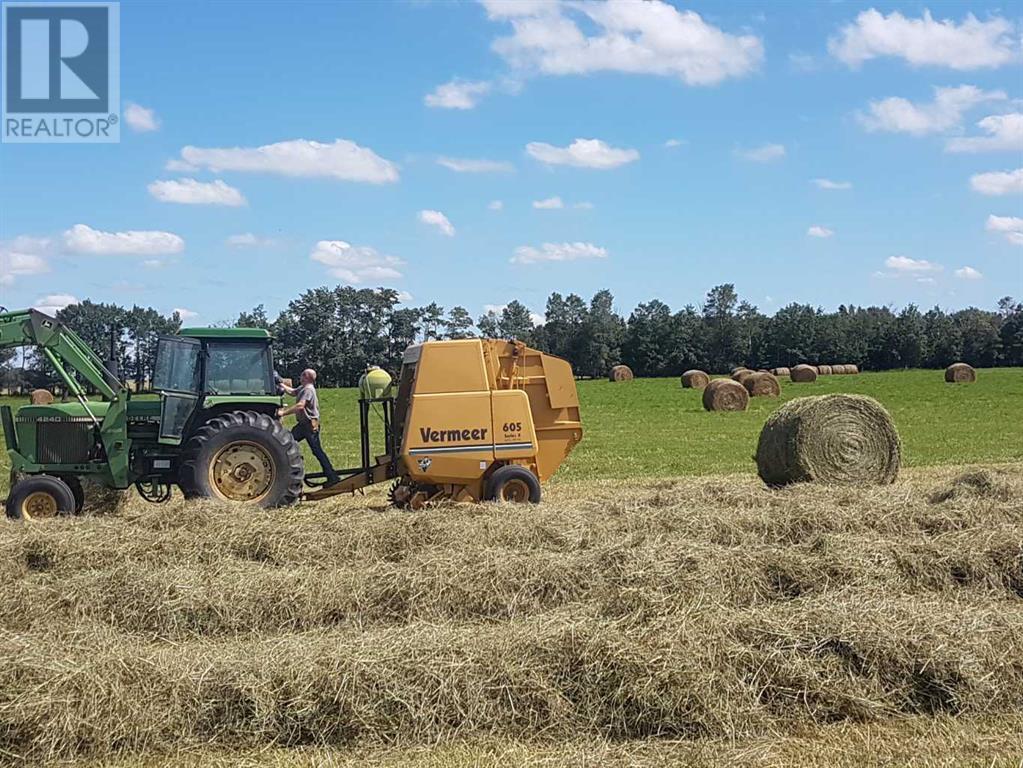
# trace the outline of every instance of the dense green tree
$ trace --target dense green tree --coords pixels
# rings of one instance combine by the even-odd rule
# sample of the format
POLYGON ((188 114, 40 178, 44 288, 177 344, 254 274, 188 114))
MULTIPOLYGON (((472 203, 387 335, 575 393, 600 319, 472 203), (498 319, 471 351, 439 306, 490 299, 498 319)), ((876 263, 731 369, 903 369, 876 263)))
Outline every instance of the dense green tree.
POLYGON ((455 306, 449 311, 448 318, 444 321, 445 333, 446 338, 451 339, 464 339, 472 337, 474 324, 471 316, 467 310, 461 306, 455 306))
POLYGON ((512 300, 501 310, 499 327, 501 336, 508 339, 516 339, 526 343, 530 343, 534 326, 531 313, 523 304, 516 300, 512 300))

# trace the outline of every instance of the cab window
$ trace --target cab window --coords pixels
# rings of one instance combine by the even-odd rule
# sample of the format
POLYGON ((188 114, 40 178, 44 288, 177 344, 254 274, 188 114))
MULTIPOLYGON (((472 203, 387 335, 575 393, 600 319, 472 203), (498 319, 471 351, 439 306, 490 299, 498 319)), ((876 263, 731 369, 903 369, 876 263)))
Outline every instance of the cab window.
POLYGON ((166 337, 159 339, 153 377, 153 388, 158 391, 198 393, 200 379, 199 364, 200 345, 196 340, 166 337))
POLYGON ((275 395, 269 348, 264 344, 255 344, 235 342, 210 342, 208 346, 206 369, 206 393, 217 395, 275 395))

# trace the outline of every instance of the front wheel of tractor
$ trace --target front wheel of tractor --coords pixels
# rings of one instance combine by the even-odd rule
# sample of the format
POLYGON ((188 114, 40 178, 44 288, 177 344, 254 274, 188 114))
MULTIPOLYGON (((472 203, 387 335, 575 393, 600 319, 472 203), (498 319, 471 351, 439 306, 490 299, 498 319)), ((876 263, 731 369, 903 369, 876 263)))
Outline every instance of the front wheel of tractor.
POLYGON ((70 515, 75 511, 75 499, 72 491, 66 483, 58 477, 47 475, 31 475, 19 480, 11 489, 6 502, 6 514, 9 519, 28 521, 70 515))

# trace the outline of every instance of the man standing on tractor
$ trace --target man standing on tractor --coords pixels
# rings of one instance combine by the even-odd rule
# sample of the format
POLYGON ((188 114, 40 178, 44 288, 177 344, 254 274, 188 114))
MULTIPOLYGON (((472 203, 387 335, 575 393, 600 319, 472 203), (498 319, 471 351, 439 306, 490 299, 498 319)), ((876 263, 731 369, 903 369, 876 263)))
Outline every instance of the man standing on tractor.
POLYGON ((316 371, 310 368, 302 372, 299 387, 291 387, 280 381, 279 388, 297 399, 294 405, 278 409, 277 414, 280 418, 295 413, 297 422, 291 433, 297 441, 306 440, 313 454, 320 464, 326 479, 325 487, 339 483, 339 477, 329 458, 323 450, 320 439, 320 414, 317 394, 315 389, 316 371))

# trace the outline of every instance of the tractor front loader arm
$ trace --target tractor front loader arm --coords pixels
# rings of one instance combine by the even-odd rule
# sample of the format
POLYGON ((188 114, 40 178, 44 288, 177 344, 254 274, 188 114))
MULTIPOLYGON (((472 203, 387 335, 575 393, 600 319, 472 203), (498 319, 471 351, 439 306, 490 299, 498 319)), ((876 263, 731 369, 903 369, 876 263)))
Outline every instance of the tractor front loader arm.
MULTIPOLYGON (((113 484, 116 488, 129 486, 129 442, 127 436, 127 414, 128 390, 105 366, 101 358, 75 332, 59 321, 36 310, 29 309, 11 312, 0 312, 0 349, 26 346, 36 348, 48 361, 69 391, 80 403, 93 422, 105 451, 113 484), (110 404, 102 418, 98 418, 90 407, 84 390, 69 369, 80 376, 110 404)), ((17 465, 19 457, 12 454, 12 459, 17 465)))

